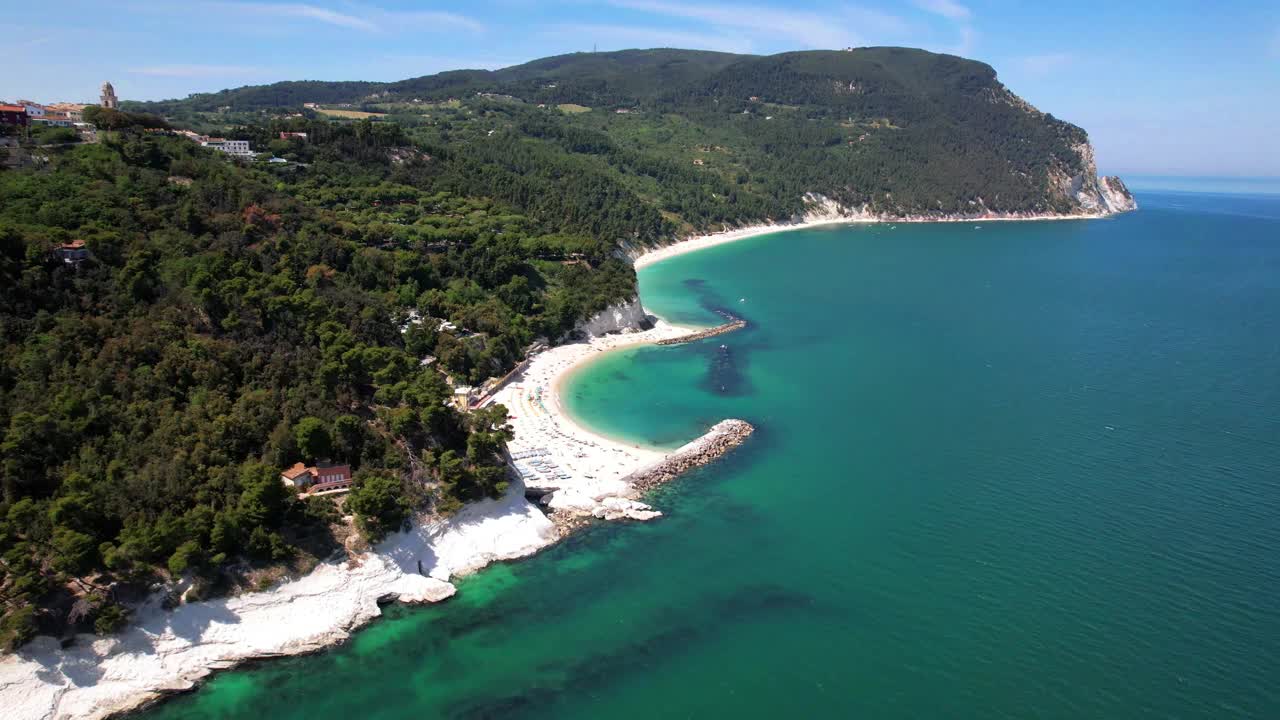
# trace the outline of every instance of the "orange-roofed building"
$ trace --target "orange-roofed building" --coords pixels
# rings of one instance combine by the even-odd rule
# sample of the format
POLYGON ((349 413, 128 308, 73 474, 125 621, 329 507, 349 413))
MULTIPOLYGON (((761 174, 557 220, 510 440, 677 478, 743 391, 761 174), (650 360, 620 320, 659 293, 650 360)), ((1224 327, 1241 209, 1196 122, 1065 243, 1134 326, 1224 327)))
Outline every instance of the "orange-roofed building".
POLYGON ((63 243, 58 246, 55 253, 66 263, 73 264, 77 264, 89 258, 89 252, 83 240, 77 239, 67 243, 63 243))
POLYGON ((0 105, 0 124, 24 126, 28 125, 29 121, 29 117, 24 106, 18 105, 0 105))
POLYGON ((314 466, 307 466, 300 462, 281 472, 281 480, 287 485, 298 488, 303 494, 312 494, 336 491, 349 492, 352 480, 351 466, 345 464, 319 463, 314 466))

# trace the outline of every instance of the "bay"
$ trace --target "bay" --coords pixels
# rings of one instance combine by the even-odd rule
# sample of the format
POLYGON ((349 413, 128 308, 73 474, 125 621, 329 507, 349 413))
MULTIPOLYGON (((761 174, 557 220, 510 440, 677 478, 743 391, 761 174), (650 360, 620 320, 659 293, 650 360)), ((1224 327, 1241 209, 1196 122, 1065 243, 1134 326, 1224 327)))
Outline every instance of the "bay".
POLYGON ((203 688, 142 714, 148 718, 361 718, 844 716, 881 718, 1280 717, 1280 416, 1280 199, 1261 195, 1147 192, 1139 212, 1100 221, 833 226, 762 236, 670 259, 639 273, 646 307, 676 323, 711 324, 725 308, 748 319, 748 329, 690 345, 617 351, 583 368, 566 384, 566 404, 579 419, 610 435, 666 446, 677 445, 724 417, 743 417, 759 427, 750 442, 726 458, 658 491, 651 501, 668 515, 652 524, 599 525, 527 561, 495 567, 462 582, 457 599, 427 608, 396 608, 340 649, 221 674, 203 688))

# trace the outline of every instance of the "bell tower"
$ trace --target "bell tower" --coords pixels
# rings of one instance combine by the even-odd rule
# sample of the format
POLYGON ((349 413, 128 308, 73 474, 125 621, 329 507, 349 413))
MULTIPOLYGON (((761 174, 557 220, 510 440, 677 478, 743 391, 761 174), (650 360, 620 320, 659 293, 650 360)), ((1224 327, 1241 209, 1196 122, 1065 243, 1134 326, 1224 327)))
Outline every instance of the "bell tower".
POLYGON ((100 105, 104 108, 111 109, 117 109, 118 105, 118 100, 111 82, 104 82, 101 87, 100 105))

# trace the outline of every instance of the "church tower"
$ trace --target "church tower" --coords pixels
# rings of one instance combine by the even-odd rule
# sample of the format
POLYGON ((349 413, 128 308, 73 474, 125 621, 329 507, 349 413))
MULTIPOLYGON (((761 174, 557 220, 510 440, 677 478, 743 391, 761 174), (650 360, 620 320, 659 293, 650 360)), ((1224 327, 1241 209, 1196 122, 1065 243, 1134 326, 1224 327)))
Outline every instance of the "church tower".
POLYGON ((101 87, 101 92, 100 103, 101 107, 109 109, 117 109, 118 105, 118 101, 111 82, 104 82, 101 87))

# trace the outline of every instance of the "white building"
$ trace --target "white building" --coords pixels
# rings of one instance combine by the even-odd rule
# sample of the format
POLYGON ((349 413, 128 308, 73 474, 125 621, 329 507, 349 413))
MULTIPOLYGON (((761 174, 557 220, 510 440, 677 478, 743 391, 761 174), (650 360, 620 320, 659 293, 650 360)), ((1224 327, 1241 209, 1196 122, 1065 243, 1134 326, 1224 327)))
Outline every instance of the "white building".
POLYGON ((24 109, 28 117, 32 119, 43 118, 46 114, 46 109, 44 106, 25 100, 20 100, 19 103, 24 109))
POLYGON ((243 140, 230 140, 222 138, 204 138, 199 142, 202 146, 211 148, 236 157, 253 157, 254 153, 250 147, 249 141, 243 140))

